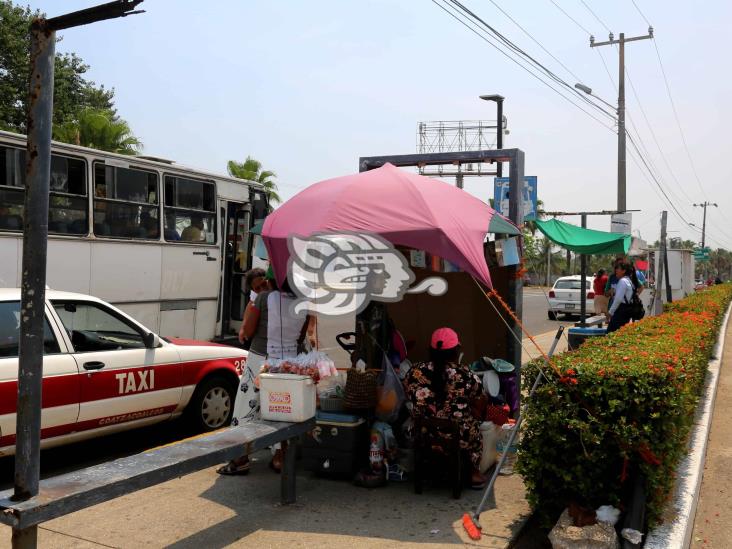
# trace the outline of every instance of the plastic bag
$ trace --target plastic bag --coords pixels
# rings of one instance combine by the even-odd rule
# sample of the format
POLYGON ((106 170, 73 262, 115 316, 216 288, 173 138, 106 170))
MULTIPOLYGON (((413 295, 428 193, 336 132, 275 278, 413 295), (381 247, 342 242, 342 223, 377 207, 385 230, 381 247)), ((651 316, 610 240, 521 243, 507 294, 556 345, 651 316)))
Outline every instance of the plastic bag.
POLYGON ((377 403, 375 412, 378 419, 387 423, 391 423, 397 420, 402 405, 406 398, 403 386, 399 377, 388 359, 384 356, 383 368, 377 381, 377 403))

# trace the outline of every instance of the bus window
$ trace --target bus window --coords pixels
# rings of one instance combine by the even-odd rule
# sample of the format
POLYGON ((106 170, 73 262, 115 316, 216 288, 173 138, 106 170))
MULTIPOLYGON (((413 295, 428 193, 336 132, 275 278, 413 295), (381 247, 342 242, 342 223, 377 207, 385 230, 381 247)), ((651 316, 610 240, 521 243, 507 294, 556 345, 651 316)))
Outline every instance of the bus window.
MULTIPOLYGON (((83 235, 88 233, 86 168, 83 160, 65 157, 53 154, 51 158, 49 213, 49 233, 83 235)), ((23 219, 25 176, 25 150, 7 147, 0 147, 0 230, 23 230, 23 219)))
POLYGON ((110 166, 103 163, 94 163, 94 231, 97 236, 158 240, 160 236, 160 225, 158 217, 158 179, 157 174, 139 169, 110 166))
POLYGON ((214 183, 175 176, 165 175, 165 223, 164 238, 170 242, 194 242, 210 244, 216 244, 215 202, 217 202, 214 183))

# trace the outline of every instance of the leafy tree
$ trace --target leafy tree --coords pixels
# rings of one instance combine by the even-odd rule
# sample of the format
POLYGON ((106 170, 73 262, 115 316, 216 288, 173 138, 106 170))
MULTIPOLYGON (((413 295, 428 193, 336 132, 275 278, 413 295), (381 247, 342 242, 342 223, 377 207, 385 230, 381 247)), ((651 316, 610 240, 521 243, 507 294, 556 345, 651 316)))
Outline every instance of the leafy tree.
POLYGON ((127 122, 115 116, 112 111, 88 108, 81 111, 76 119, 54 127, 54 138, 60 141, 120 154, 131 155, 138 154, 142 147, 140 140, 133 135, 127 122))
POLYGON ((227 169, 229 174, 234 177, 260 183, 263 187, 271 209, 273 204, 281 202, 281 198, 278 193, 278 187, 274 179, 276 176, 275 172, 267 170, 262 170, 262 164, 257 160, 247 155, 246 160, 242 163, 231 160, 227 162, 227 169))
MULTIPOLYGON (((26 133, 27 103, 30 63, 29 51, 30 43, 29 27, 33 18, 40 15, 40 11, 33 11, 28 7, 15 6, 10 0, 0 0, 0 128, 21 133, 26 133)), ((77 118, 79 112, 86 108, 103 109, 113 112, 114 89, 108 90, 83 77, 89 68, 76 54, 56 54, 54 77, 54 107, 53 120, 54 124, 61 124, 77 118)))

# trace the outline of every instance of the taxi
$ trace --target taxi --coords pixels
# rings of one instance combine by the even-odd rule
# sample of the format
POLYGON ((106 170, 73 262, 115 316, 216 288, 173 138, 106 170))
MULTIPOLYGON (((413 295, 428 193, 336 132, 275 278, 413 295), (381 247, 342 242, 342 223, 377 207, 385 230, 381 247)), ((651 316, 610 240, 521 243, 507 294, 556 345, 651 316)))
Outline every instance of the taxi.
MULTIPOLYGON (((247 352, 238 348, 207 342, 160 337, 114 306, 89 295, 47 290, 46 295, 42 403, 41 447, 45 448, 148 425, 184 416, 197 431, 210 431, 227 425, 231 420, 240 375, 246 362, 247 352)), ((15 449, 20 303, 20 289, 0 289, 0 456, 13 454, 15 449)))

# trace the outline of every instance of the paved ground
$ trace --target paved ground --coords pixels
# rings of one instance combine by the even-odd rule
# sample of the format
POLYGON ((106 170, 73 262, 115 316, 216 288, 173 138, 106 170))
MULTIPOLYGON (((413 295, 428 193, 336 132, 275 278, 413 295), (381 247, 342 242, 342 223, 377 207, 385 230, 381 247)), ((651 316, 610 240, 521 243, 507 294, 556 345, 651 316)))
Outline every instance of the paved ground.
POLYGON ((732 548, 732 329, 728 329, 725 339, 725 348, 720 371, 720 375, 706 457, 701 490, 691 544, 691 548, 732 548))
MULTIPOLYGON (((480 498, 481 492, 466 490, 460 500, 452 500, 447 487, 434 487, 419 495, 414 495, 411 483, 395 484, 372 490, 354 487, 350 482, 321 479, 302 472, 298 475, 298 501, 295 506, 279 506, 279 478, 265 466, 270 455, 260 453, 248 477, 220 477, 211 468, 45 523, 39 533, 41 548, 67 549, 110 547, 118 548, 159 547, 190 549, 229 547, 320 547, 324 548, 361 547, 408 547, 418 544, 428 544, 432 547, 456 547, 468 544, 477 547, 504 547, 530 513, 521 480, 517 475, 500 478, 495 490, 499 509, 483 513, 484 537, 478 542, 471 542, 462 531, 461 515, 475 506, 480 498)), ((2 526, 0 530, 0 547, 10 547, 10 529, 2 526)))

